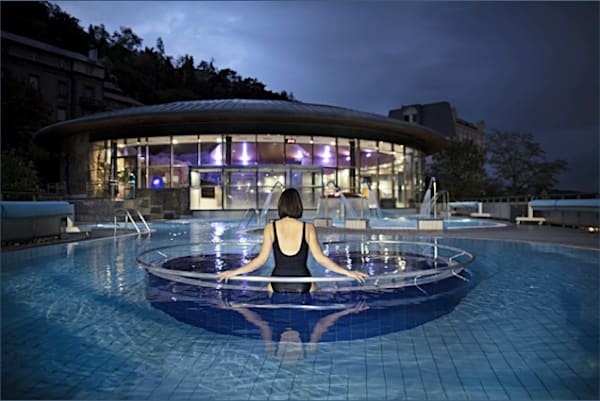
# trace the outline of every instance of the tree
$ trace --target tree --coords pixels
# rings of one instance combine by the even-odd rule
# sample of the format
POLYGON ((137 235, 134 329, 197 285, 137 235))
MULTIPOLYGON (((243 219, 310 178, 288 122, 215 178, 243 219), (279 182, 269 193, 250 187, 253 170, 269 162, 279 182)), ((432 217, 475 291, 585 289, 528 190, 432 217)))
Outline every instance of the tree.
POLYGON ((1 126, 2 133, 1 137, 2 141, 2 149, 11 148, 21 152, 30 150, 33 143, 32 136, 34 132, 51 122, 50 115, 50 108, 40 92, 22 80, 16 77, 8 71, 5 71, 2 77, 1 84, 2 95, 1 100, 2 113, 1 126))
POLYGON ((532 133, 506 132, 495 130, 487 137, 488 163, 493 171, 493 176, 502 186, 506 194, 513 195, 538 195, 544 192, 550 192, 557 183, 557 175, 568 168, 568 163, 564 160, 546 161, 545 152, 539 143, 535 142, 532 133))
POLYGON ((44 2, 20 1, 0 1, 1 11, 1 20, 2 30, 17 34, 86 55, 89 49, 89 37, 79 25, 79 20, 62 11, 59 6, 44 2))
POLYGON ((485 195, 487 178, 485 167, 485 152, 471 140, 462 141, 454 138, 449 140, 448 145, 444 150, 432 156, 431 164, 428 167, 430 176, 434 176, 438 185, 438 191, 442 189, 448 191, 452 199, 464 199, 475 198, 485 195))
MULTIPOLYGON (((38 174, 33 161, 27 159, 21 155, 14 149, 3 149, 1 155, 1 173, 3 198, 7 199, 6 192, 21 192, 25 193, 25 199, 29 199, 26 194, 36 190, 39 184, 38 174)), ((8 198, 13 199, 13 198, 20 199, 20 194, 10 194, 8 198)))
POLYGON ((2 113, 1 125, 2 135, 2 191, 26 192, 33 191, 39 184, 38 174, 36 170, 43 171, 45 175, 41 178, 47 181, 56 181, 56 177, 51 175, 52 169, 47 169, 45 164, 51 161, 51 155, 33 143, 33 133, 42 127, 50 123, 50 116, 49 107, 42 97, 41 93, 13 75, 9 71, 5 71, 2 77, 1 89, 2 93, 1 109, 2 113))
POLYGON ((121 46, 130 52, 135 52, 142 44, 142 39, 133 32, 131 28, 127 27, 120 27, 120 32, 115 31, 112 36, 113 44, 114 42, 117 46, 121 46))
POLYGON ((277 93, 267 90, 265 85, 254 78, 243 78, 235 71, 227 68, 220 70, 214 66, 214 61, 201 61, 196 67, 193 56, 186 55, 174 61, 173 57, 165 55, 165 44, 160 36, 156 41, 156 49, 146 47, 142 49, 143 40, 128 27, 122 27, 111 34, 107 32, 104 25, 89 25, 87 31, 79 26, 79 20, 62 11, 59 7, 46 2, 23 2, 5 1, 0 3, 2 23, 2 29, 70 50, 85 54, 92 48, 98 50, 98 58, 105 68, 105 78, 118 85, 124 93, 146 104, 153 104, 168 101, 242 97, 261 99, 293 99, 293 95, 286 92, 277 93))

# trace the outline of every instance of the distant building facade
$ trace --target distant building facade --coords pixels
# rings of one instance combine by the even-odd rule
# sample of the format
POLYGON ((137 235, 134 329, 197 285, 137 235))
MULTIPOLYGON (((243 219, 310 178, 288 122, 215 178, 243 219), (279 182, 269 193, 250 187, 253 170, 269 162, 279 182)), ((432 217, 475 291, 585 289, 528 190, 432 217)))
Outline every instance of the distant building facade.
POLYGON ((105 67, 98 61, 96 51, 92 50, 87 56, 25 37, 7 32, 2 31, 1 35, 2 43, 2 73, 9 72, 43 94, 45 100, 51 108, 53 122, 59 122, 103 111, 108 111, 128 107, 142 105, 142 103, 124 95, 120 89, 111 82, 105 80, 105 67))
POLYGON ((470 122, 459 117, 455 108, 451 106, 449 102, 438 102, 426 104, 415 104, 403 106, 399 109, 389 110, 388 117, 398 119, 410 123, 422 125, 433 129, 450 139, 454 138, 462 141, 471 140, 481 148, 484 148, 485 123, 482 121, 475 123, 470 122))

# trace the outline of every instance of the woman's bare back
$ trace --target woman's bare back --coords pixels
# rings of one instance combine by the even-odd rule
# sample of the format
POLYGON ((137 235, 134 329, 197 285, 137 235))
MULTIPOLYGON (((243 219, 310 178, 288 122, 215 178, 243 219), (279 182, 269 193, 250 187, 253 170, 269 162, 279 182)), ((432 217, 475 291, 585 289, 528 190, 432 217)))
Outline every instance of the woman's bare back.
POLYGON ((292 218, 284 218, 277 221, 276 223, 277 236, 280 249, 283 254, 290 256, 296 255, 300 250, 302 244, 303 222, 292 218))

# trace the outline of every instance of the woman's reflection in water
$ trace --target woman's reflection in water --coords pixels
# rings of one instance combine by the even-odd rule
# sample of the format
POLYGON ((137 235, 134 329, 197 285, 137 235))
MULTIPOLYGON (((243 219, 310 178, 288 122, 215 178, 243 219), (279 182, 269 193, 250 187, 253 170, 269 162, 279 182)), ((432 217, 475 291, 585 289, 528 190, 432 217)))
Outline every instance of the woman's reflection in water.
POLYGON ((293 362, 303 359, 306 353, 314 353, 321 338, 336 321, 342 317, 352 314, 357 314, 369 309, 368 305, 363 301, 358 302, 355 306, 329 314, 319 319, 312 330, 307 343, 303 342, 300 332, 292 327, 286 327, 280 334, 277 342, 277 333, 274 334, 270 325, 256 312, 248 308, 239 306, 231 305, 218 297, 218 306, 223 309, 234 311, 240 314, 250 323, 254 325, 260 330, 260 334, 265 343, 265 351, 269 356, 274 356, 282 362, 293 362))

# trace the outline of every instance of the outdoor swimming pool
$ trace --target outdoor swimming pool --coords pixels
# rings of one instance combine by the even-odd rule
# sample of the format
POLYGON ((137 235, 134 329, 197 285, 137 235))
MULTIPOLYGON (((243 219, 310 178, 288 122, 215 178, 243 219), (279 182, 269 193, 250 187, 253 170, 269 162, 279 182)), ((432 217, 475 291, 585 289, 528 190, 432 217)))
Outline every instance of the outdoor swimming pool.
MULTIPOLYGON (((400 216, 392 215, 381 217, 367 217, 368 221, 368 227, 374 229, 386 229, 413 230, 417 230, 417 219, 424 218, 424 216, 412 215, 400 216)), ((505 227, 506 223, 500 221, 489 219, 480 219, 467 217, 453 216, 443 218, 443 225, 445 230, 455 230, 476 228, 480 229, 487 228, 498 228, 505 227)), ((332 226, 341 228, 345 227, 345 223, 343 219, 335 217, 331 219, 332 226)), ((264 226, 264 218, 257 223, 253 221, 248 221, 249 224, 243 226, 246 228, 255 228, 264 226)), ((306 221, 313 222, 313 219, 306 219, 306 221)), ((277 216, 271 216, 274 218, 277 216)))
MULTIPOLYGON (((467 287, 460 287, 460 298, 449 310, 405 327, 389 327, 389 315, 369 319, 369 328, 380 327, 368 336, 349 336, 347 331, 336 332, 338 327, 355 327, 346 323, 370 312, 368 302, 328 327, 319 343, 298 345, 292 341, 268 344, 258 334, 256 325, 247 323, 252 336, 230 331, 219 333, 215 329, 183 321, 152 304, 146 274, 135 262, 136 255, 155 247, 196 242, 230 240, 260 241, 257 236, 236 233, 237 222, 194 221, 152 224, 156 231, 150 239, 128 236, 2 253, 2 398, 49 399, 375 399, 598 399, 599 290, 598 251, 539 244, 448 238, 441 238, 438 243, 461 248, 476 255, 476 259, 467 269, 471 277, 467 287), (293 359, 281 359, 283 344, 293 359)), ((404 234, 368 237, 372 240, 403 239, 426 241, 430 238, 404 234)), ((321 235, 320 241, 362 239, 358 234, 321 235)), ((198 312, 203 321, 217 317, 198 312)), ((408 314, 410 309, 401 309, 399 319, 408 314)), ((239 321, 251 321, 245 315, 239 321)))
MULTIPOLYGON (((498 221, 490 220, 476 219, 465 217, 459 217, 454 216, 450 217, 444 218, 444 229, 453 230, 469 228, 498 228, 506 226, 506 224, 498 221)), ((369 218, 369 227, 374 229, 379 228, 417 229, 417 216, 410 216, 408 217, 373 218, 369 218)))

